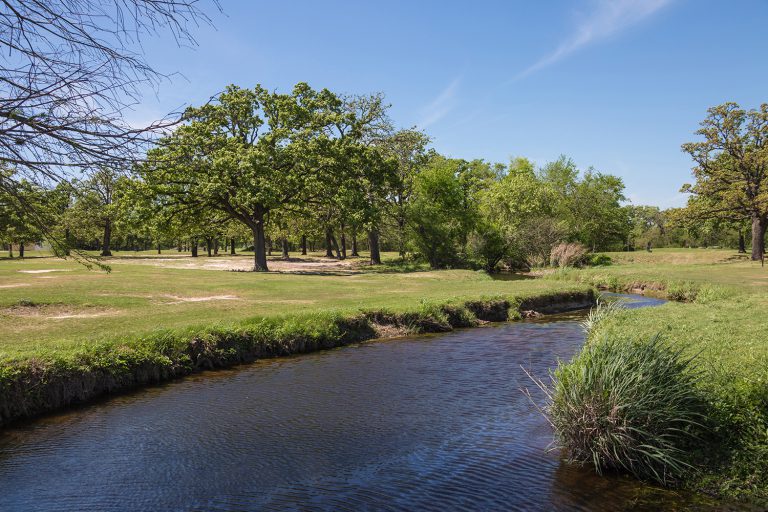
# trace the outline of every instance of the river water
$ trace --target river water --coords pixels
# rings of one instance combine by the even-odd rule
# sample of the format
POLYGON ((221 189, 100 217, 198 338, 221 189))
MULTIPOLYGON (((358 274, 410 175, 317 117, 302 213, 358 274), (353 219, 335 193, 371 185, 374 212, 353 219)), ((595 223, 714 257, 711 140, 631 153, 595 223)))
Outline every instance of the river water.
MULTIPOLYGON (((535 401, 542 398, 521 368, 543 378, 559 358, 570 358, 584 342, 577 315, 561 315, 537 321, 511 323, 432 336, 374 342, 314 354, 256 363, 231 370, 205 373, 44 418, 0 432, 0 511, 88 511, 413 510, 565 510, 569 511, 666 510, 723 510, 723 504, 711 504, 699 497, 655 489, 623 477, 597 477, 591 470, 565 464, 556 451, 546 451, 552 439, 548 424, 520 389, 531 387, 535 401)), ((651 306, 660 301, 640 297, 632 306, 651 306)))

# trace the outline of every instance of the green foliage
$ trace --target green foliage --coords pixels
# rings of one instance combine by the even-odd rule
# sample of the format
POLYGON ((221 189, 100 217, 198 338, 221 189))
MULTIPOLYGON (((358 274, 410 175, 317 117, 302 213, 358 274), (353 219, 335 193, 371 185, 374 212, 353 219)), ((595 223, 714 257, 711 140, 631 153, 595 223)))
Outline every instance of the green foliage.
POLYGON ((569 363, 559 365, 553 376, 550 405, 547 410, 559 442, 573 460, 593 465, 598 472, 609 470, 625 471, 637 477, 667 485, 676 483, 687 476, 692 469, 691 447, 706 434, 707 403, 697 385, 700 373, 689 357, 684 356, 681 350, 655 336, 649 340, 630 341, 602 338, 593 340, 569 363))
POLYGON ((768 223, 768 104, 762 104, 759 109, 745 111, 735 103, 729 102, 709 109, 708 114, 697 133, 703 140, 683 144, 682 149, 691 156, 696 165, 693 170, 696 183, 684 185, 683 191, 692 194, 688 208, 688 216, 697 219, 717 219, 731 222, 749 220, 752 224, 753 245, 751 258, 760 260, 763 250, 763 239, 768 223))
POLYGON ((462 162, 437 157, 413 179, 413 193, 409 206, 408 221, 414 247, 429 263, 432 268, 445 268, 460 261, 460 253, 475 222, 475 212, 467 206, 472 202, 467 200, 467 195, 472 193, 465 188, 462 178, 461 167, 462 162))
POLYGON ((597 266, 608 266, 612 264, 612 260, 611 257, 605 254, 598 253, 596 254, 590 254, 587 258, 586 265, 594 267, 597 266))

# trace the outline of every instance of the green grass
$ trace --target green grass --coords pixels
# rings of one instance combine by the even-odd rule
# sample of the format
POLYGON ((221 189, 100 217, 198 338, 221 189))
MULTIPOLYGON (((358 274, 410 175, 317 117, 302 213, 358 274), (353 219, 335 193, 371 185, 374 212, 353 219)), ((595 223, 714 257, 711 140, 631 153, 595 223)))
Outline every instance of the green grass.
MULTIPOLYGON (((679 249, 675 250, 656 250, 652 253, 612 256, 614 264, 607 268, 572 270, 552 275, 551 280, 567 280, 598 285, 616 290, 624 290, 647 286, 654 292, 683 302, 670 302, 660 307, 621 311, 601 321, 590 336, 594 343, 629 344, 659 336, 686 357, 693 357, 702 373, 697 385, 708 403, 711 437, 700 443, 691 455, 696 458, 698 471, 687 476, 684 485, 721 496, 742 497, 768 505, 768 294, 768 270, 757 263, 743 260, 734 251, 720 250, 679 249)), ((573 363, 574 367, 581 365, 577 358, 573 363)))
MULTIPOLYGON (((387 267, 376 267, 374 272, 324 273, 317 275, 274 273, 267 274, 163 267, 152 264, 135 264, 127 260, 111 260, 111 273, 87 270, 77 263, 53 258, 0 260, 0 359, 22 359, 43 354, 82 350, 84 346, 104 341, 144 336, 154 331, 197 328, 251 321, 258 318, 325 312, 351 312, 376 309, 399 311, 414 310, 423 301, 444 301, 505 295, 531 296, 557 290, 575 289, 573 284, 548 282, 537 280, 513 281, 494 281, 483 273, 459 270, 431 272, 384 272, 387 267), (41 270, 57 270, 53 272, 27 273, 41 270)), ((165 264, 168 259, 157 259, 157 265, 165 264)))

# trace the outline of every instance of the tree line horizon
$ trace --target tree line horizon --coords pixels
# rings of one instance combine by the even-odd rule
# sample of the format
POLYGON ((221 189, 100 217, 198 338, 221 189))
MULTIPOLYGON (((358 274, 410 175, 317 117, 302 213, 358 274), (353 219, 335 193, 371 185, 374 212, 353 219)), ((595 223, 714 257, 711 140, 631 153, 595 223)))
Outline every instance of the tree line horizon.
POLYGON ((291 249, 323 248, 331 259, 358 255, 363 244, 370 252, 371 264, 381 264, 381 248, 426 261, 433 268, 466 267, 519 269, 548 264, 552 248, 563 241, 583 244, 590 252, 664 246, 735 245, 745 251, 744 231, 748 222, 752 227, 752 258, 761 259, 766 217, 761 179, 765 180, 764 139, 766 109, 745 112, 732 103, 712 108, 698 133, 706 140, 682 146, 694 158, 696 183, 682 189, 692 194, 686 209, 627 205, 622 178, 590 168, 582 171, 565 155, 538 168, 529 160, 518 156, 506 164, 446 157, 429 148, 431 140, 422 130, 394 128, 382 95, 340 95, 299 82, 289 94, 269 90, 259 85, 250 90, 232 85, 203 106, 187 108, 176 128, 159 139, 132 167, 104 165, 88 175, 44 187, 3 170, 5 182, 17 184, 0 201, 0 219, 4 244, 17 245, 23 257, 24 245, 55 236, 61 255, 72 249, 97 249, 107 257, 113 248, 188 248, 196 257, 200 243, 216 255, 220 245, 234 253, 236 243, 254 251, 254 271, 268 271, 267 255, 277 246, 285 258, 291 249), (729 204, 734 192, 723 185, 748 166, 759 168, 743 175, 753 180, 752 200, 729 204))

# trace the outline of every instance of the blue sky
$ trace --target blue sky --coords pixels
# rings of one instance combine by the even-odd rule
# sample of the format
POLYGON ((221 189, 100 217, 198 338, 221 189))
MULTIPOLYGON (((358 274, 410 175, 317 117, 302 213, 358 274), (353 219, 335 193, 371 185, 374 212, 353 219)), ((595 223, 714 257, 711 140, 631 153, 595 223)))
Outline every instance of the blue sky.
POLYGON ((247 88, 257 84, 285 91, 298 81, 344 93, 385 92, 396 125, 422 127, 433 139, 434 148, 452 157, 506 162, 513 156, 526 156, 540 164, 566 153, 582 168, 591 167, 623 177, 632 203, 679 207, 686 202, 678 187, 690 179, 690 159, 680 151, 680 144, 691 139, 708 107, 730 100, 751 108, 768 101, 768 0, 658 0, 486 1, 464 2, 415 0, 390 2, 221 0, 223 14, 211 11, 214 26, 196 30, 197 48, 179 48, 167 39, 144 39, 144 49, 150 62, 161 71, 183 74, 144 99, 131 116, 134 122, 148 121, 178 107, 204 102, 230 82, 247 88))

